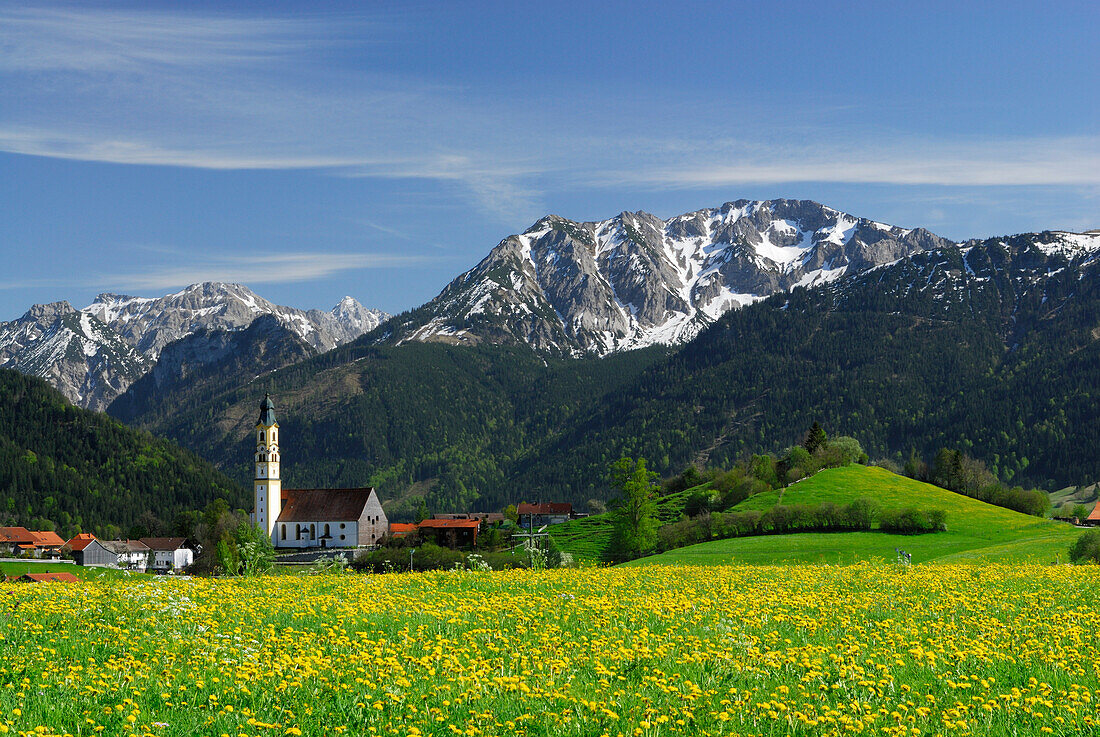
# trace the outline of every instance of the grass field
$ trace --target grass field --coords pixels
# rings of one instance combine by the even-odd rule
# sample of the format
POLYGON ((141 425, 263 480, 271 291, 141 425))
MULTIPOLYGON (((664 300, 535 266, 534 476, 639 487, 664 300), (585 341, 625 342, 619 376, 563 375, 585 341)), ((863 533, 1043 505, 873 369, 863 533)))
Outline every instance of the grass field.
POLYGON ((0 619, 0 731, 24 735, 413 735, 826 735, 1074 735, 1093 732, 1100 714, 1100 568, 1059 566, 857 566, 678 568, 662 566, 530 572, 335 575, 242 579, 147 579, 12 587, 4 599, 0 619))
POLYGON ((828 533, 804 533, 736 538, 703 543, 640 559, 629 564, 720 565, 733 563, 761 565, 811 563, 847 564, 865 560, 895 560, 898 547, 911 554, 913 563, 944 562, 1065 563, 1069 547, 1082 531, 1067 524, 1033 517, 990 505, 874 467, 852 465, 823 471, 788 488, 756 495, 735 506, 734 511, 766 510, 781 500, 783 504, 817 505, 828 501, 842 506, 861 496, 875 500, 883 509, 941 509, 947 512, 947 532, 919 535, 895 535, 876 532, 828 533))

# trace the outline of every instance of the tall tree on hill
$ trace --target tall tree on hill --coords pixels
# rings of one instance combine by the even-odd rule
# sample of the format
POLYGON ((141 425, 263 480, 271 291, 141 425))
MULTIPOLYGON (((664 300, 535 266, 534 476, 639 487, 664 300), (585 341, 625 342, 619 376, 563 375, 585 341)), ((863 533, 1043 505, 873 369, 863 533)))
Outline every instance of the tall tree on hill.
POLYGON ((827 438, 826 433, 819 423, 815 419, 802 444, 805 449, 812 455, 826 442, 827 438))
POLYGON ((615 557, 621 560, 637 558, 653 549, 656 543, 657 522, 655 497, 659 475, 646 469, 646 459, 640 458, 636 461, 624 456, 612 466, 611 475, 612 483, 620 492, 614 515, 615 527, 613 549, 615 557))

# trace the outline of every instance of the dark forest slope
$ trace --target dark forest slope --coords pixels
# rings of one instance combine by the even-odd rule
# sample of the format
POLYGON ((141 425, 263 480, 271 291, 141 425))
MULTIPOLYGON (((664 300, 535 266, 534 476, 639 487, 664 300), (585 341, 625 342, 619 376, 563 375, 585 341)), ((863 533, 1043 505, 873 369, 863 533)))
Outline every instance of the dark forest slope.
POLYGON ((78 530, 110 535, 118 533, 107 525, 127 530, 145 510, 169 520, 182 510, 200 508, 216 497, 226 498, 236 505, 246 504, 246 490, 191 453, 171 443, 127 427, 105 415, 76 408, 45 381, 0 368, 0 519, 5 524, 21 525, 36 529, 54 525, 65 535, 78 530))

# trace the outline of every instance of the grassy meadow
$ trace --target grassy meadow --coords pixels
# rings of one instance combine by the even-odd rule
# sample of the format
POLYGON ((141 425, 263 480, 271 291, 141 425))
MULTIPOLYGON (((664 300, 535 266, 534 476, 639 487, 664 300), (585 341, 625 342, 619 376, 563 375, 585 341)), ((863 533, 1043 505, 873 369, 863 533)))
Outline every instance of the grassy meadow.
POLYGON ((144 579, 9 587, 0 617, 0 732, 27 735, 523 735, 916 735, 939 734, 1026 735, 1092 733, 1100 716, 1100 568, 1059 566, 899 566, 864 564, 852 566, 606 568, 528 572, 289 576, 242 579, 144 579))
MULTIPOLYGON (((1065 523, 1047 520, 1001 508, 875 467, 852 465, 824 470, 787 488, 753 495, 729 511, 766 510, 776 504, 815 506, 827 502, 842 506, 862 497, 875 501, 883 511, 914 507, 922 510, 939 509, 947 511, 947 531, 920 535, 898 535, 872 531, 751 536, 706 542, 647 557, 629 564, 717 565, 736 564, 767 565, 812 563, 847 564, 869 560, 894 561, 898 547, 912 554, 912 563, 947 562, 1065 563, 1068 549, 1081 531, 1065 523)), ((550 529, 557 543, 580 560, 602 560, 612 537, 611 517, 603 515, 579 520, 550 529)), ((681 513, 686 499, 693 489, 660 499, 659 513, 662 523, 675 520, 681 513)))

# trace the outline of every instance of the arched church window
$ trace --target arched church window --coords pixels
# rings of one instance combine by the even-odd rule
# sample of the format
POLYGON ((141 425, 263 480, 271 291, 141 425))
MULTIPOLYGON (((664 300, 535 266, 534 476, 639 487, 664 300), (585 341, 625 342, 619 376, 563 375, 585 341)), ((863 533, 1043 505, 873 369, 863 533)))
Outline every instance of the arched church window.
POLYGON ((328 523, 327 522, 324 526, 324 534, 326 537, 330 536, 330 527, 328 523))
POLYGON ((284 540, 286 539, 286 526, 284 523, 281 527, 281 539, 284 540))
POLYGON ((301 526, 300 524, 296 524, 296 540, 300 540, 301 538, 301 526))
POLYGON ((310 528, 310 536, 311 540, 316 538, 316 534, 315 525, 311 523, 310 528))
POLYGON ((260 442, 265 442, 265 433, 262 429, 259 433, 259 436, 260 442))

